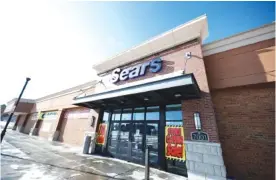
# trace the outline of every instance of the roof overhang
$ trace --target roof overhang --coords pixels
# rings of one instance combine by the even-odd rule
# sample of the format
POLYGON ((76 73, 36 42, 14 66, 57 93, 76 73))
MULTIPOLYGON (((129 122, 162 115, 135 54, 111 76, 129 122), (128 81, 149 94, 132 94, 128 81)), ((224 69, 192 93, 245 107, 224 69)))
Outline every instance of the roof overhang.
POLYGON ((92 108, 116 108, 120 107, 145 105, 156 104, 165 104, 177 102, 182 102, 180 101, 185 99, 200 98, 200 90, 196 81, 193 74, 184 74, 176 76, 165 79, 153 81, 147 83, 120 88, 116 88, 105 91, 99 93, 95 93, 89 96, 77 98, 73 99, 73 104, 76 105, 92 108))
POLYGON ((204 15, 197 18, 175 28, 166 32, 147 41, 139 45, 124 52, 97 64, 93 65, 93 69, 95 69, 99 75, 120 66, 127 64, 132 62, 149 56, 173 47, 183 44, 187 42, 196 39, 200 39, 202 42, 208 35, 208 28, 207 17, 208 16, 204 15))

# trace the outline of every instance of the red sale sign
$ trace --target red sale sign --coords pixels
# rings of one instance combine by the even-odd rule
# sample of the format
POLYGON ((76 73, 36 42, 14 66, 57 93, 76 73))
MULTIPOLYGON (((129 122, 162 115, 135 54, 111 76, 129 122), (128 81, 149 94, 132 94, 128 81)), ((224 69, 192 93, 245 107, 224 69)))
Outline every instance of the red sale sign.
POLYGON ((96 144, 103 145, 105 140, 105 136, 107 125, 102 123, 102 124, 99 125, 99 129, 97 134, 96 143, 96 144))
POLYGON ((174 127, 166 126, 165 129, 165 154, 166 158, 170 159, 174 159, 181 160, 185 161, 185 153, 184 136, 184 132, 183 127, 174 127))

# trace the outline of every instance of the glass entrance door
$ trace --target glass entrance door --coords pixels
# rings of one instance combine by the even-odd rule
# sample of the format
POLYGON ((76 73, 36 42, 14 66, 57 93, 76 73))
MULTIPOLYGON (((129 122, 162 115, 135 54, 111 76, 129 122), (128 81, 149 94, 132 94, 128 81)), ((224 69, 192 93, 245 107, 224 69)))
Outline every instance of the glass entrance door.
POLYGON ((143 154, 144 156, 143 147, 144 145, 143 140, 144 128, 144 124, 142 123, 133 123, 132 129, 131 140, 131 151, 132 161, 137 163, 142 164, 143 162, 143 154))
POLYGON ((110 128, 107 149, 110 155, 114 157, 137 163, 144 164, 145 148, 148 145, 150 149, 150 162, 151 166, 158 166, 158 152, 159 142, 158 138, 159 124, 159 106, 154 107, 144 107, 134 108, 120 109, 114 110, 111 119, 111 126, 110 128))
POLYGON ((122 159, 126 160, 130 160, 131 155, 130 154, 130 148, 131 144, 129 140, 131 131, 131 123, 125 123, 121 122, 120 125, 120 132, 118 140, 117 149, 117 153, 119 158, 122 159))
POLYGON ((146 144, 149 148, 149 153, 150 151, 149 157, 150 155, 149 161, 151 166, 155 166, 158 165, 158 148, 159 146, 158 137, 159 123, 147 123, 146 126, 146 144))

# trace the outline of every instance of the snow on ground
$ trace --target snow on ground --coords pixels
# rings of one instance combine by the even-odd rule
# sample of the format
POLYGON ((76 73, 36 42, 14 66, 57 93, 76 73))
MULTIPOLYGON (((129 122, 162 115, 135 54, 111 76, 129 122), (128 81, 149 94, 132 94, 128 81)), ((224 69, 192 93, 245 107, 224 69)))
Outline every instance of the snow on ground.
POLYGON ((107 175, 113 177, 118 175, 115 173, 107 173, 107 175))
POLYGON ((71 147, 67 145, 69 147, 59 146, 52 146, 51 149, 54 150, 61 152, 78 153, 81 153, 82 151, 82 147, 75 147, 71 146, 71 147))
POLYGON ((4 140, 3 139, 1 146, 1 153, 15 156, 20 157, 25 159, 29 159, 31 158, 19 149, 10 144, 4 140))
MULTIPOLYGON (((0 121, 1 131, 5 126, 7 121, 0 121)), ((12 128, 14 126, 14 122, 10 122, 8 126, 8 128, 12 128)))
POLYGON ((130 177, 137 180, 143 180, 145 175, 145 173, 140 171, 133 171, 131 175, 127 175, 130 177))
POLYGON ((58 178, 55 176, 49 175, 48 171, 43 168, 40 167, 40 166, 33 164, 27 169, 20 172, 22 172, 25 174, 18 180, 38 180, 36 179, 54 180, 58 178))
POLYGON ((13 164, 9 166, 13 169, 18 169, 19 165, 15 164, 13 164))

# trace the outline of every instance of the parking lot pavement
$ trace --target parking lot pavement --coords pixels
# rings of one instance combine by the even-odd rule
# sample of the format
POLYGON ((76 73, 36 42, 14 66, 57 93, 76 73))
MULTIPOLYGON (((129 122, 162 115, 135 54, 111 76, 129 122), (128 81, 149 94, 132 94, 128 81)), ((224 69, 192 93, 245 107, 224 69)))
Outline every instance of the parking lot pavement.
MULTIPOLYGON (((76 179, 80 180, 85 179, 93 179, 97 180, 106 179, 121 179, 140 180, 144 179, 144 167, 139 165, 116 159, 92 155, 84 155, 81 153, 82 149, 81 147, 75 147, 56 142, 52 142, 38 137, 29 136, 12 130, 8 130, 1 146, 1 179, 6 180, 18 180, 45 179, 49 180, 64 179, 76 179)), ((183 177, 171 174, 151 168, 150 179, 155 180, 172 180, 187 179, 183 177)))

